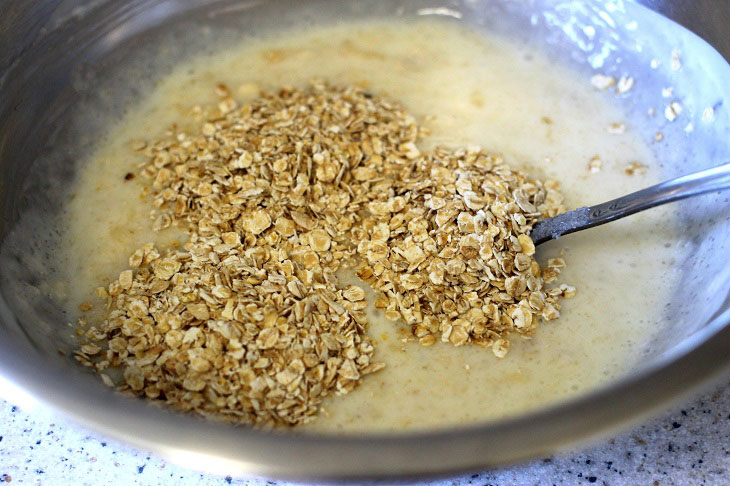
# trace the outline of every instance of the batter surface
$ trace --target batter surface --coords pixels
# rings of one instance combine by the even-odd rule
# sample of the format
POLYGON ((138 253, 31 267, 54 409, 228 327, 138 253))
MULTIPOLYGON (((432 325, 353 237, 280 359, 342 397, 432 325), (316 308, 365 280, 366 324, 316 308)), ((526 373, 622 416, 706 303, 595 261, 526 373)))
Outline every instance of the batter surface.
MULTIPOLYGON (((477 144, 502 155, 512 165, 539 177, 559 180, 568 208, 597 203, 657 182, 663 178, 646 144, 637 136, 607 95, 594 89, 587 78, 558 65, 533 48, 438 21, 402 21, 335 26, 251 40, 179 66, 111 127, 83 168, 66 207, 64 245, 59 251, 65 267, 55 287, 72 316, 80 317, 79 305, 95 301, 92 290, 116 278, 126 267, 129 254, 146 243, 164 244, 184 236, 173 231, 154 233, 149 215, 151 201, 141 196, 143 181, 122 181, 144 159, 130 148, 134 140, 149 140, 161 135, 172 124, 186 119, 196 104, 215 103, 215 84, 225 82, 239 101, 251 100, 260 90, 303 85, 316 76, 335 84, 357 84, 399 102, 431 130, 425 146, 477 144), (624 169, 636 161, 648 170, 628 176, 624 169), (592 172, 588 166, 597 155, 601 161, 599 172, 592 172), (616 123, 623 123, 627 129, 616 134, 616 123)), ((377 346, 374 358, 387 364, 385 369, 367 377, 353 393, 328 399, 318 419, 304 426, 304 430, 373 432, 451 426, 513 415, 583 393, 622 375, 641 361, 643 345, 662 327, 662 311, 676 280, 672 265, 675 254, 663 244, 672 239, 672 229, 661 225, 661 210, 657 210, 541 246, 537 258, 542 262, 561 253, 568 265, 559 279, 578 288, 577 296, 564 302, 560 320, 542 324, 532 340, 513 339, 511 351, 504 360, 477 346, 456 347, 439 343, 427 348, 405 341, 397 326, 370 309, 370 333, 377 346)), ((99 316, 97 308, 83 317, 91 322, 99 316)))

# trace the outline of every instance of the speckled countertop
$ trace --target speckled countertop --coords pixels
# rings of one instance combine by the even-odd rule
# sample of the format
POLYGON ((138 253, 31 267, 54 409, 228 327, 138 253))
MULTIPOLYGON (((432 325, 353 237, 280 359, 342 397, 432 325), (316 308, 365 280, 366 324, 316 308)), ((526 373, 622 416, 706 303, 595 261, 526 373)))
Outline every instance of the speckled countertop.
MULTIPOLYGON (((723 386, 663 415, 651 422, 584 450, 560 456, 549 457, 518 466, 428 483, 433 486, 496 485, 600 484, 607 485, 730 485, 730 385, 726 380, 723 386)), ((283 485, 288 483, 205 475, 170 464, 152 454, 132 448, 101 437, 43 409, 34 409, 31 414, 0 399, 0 483, 56 485, 68 484, 87 485, 121 484, 126 485, 189 484, 212 485, 283 485)))

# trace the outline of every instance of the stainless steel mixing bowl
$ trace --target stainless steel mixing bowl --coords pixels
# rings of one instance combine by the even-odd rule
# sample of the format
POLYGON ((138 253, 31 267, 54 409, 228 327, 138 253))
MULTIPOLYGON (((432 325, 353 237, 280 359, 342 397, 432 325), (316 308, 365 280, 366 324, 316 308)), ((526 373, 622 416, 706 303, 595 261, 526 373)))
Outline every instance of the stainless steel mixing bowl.
POLYGON ((64 313, 43 290, 44 275, 55 265, 50 248, 59 235, 49 232, 41 240, 25 237, 40 214, 55 215, 75 170, 75 161, 81 158, 101 129, 98 114, 115 113, 138 96, 139 80, 149 75, 145 68, 125 69, 127 60, 145 55, 151 72, 161 74, 178 59, 245 34, 340 19, 443 14, 479 29, 489 29, 534 42, 579 70, 634 74, 639 80, 630 97, 618 101, 648 140, 654 133, 640 126, 647 106, 664 106, 659 90, 671 82, 685 107, 684 120, 698 120, 704 106, 714 106, 714 123, 668 124, 663 129, 668 142, 654 148, 667 178, 730 161, 730 68, 722 56, 730 57, 730 7, 727 1, 653 1, 645 3, 693 29, 717 49, 671 21, 638 4, 618 0, 589 2, 527 0, 266 2, 254 0, 7 1, 0 3, 0 230, 0 373, 4 384, 33 397, 98 432, 156 452, 185 466, 230 474, 253 474, 278 477, 344 479, 428 475, 487 468, 559 450, 641 419, 724 373, 730 365, 730 263, 727 258, 730 205, 727 195, 715 194, 676 204, 675 209, 684 234, 685 256, 676 262, 683 277, 665 316, 666 328, 648 348, 641 366, 619 381, 574 400, 503 421, 446 430, 378 436, 319 436, 264 432, 220 425, 173 413, 112 392, 57 349, 70 349, 74 341, 64 313), (651 58, 667 59, 672 48, 682 51, 682 77, 673 76, 667 61, 648 75, 651 58))

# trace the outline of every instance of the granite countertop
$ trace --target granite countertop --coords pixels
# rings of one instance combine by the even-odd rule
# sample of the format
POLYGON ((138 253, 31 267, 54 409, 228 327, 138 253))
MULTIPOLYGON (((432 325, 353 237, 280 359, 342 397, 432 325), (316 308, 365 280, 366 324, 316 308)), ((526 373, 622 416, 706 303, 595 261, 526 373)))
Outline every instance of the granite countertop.
MULTIPOLYGON (((730 385, 726 379, 722 386, 666 413, 653 421, 581 451, 541 459, 518 466, 427 483, 433 486, 498 485, 600 484, 605 485, 721 485, 730 482, 730 385)), ((281 486, 289 483, 206 475, 170 464, 154 455, 99 436, 44 409, 34 408, 30 414, 19 407, 0 400, 0 483, 58 485, 62 484, 89 485, 116 484, 131 485, 175 484, 281 486)))

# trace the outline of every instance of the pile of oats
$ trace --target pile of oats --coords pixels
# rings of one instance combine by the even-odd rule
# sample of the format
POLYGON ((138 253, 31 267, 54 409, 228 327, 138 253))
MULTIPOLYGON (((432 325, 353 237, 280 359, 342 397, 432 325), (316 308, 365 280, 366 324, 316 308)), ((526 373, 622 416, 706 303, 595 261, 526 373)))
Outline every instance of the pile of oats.
POLYGON ((543 285, 555 280, 565 262, 560 258, 550 260, 544 269, 534 259, 535 247, 528 235, 534 223, 544 216, 553 216, 562 211, 561 198, 555 183, 531 181, 521 172, 512 170, 499 160, 478 149, 456 150, 437 149, 422 156, 411 146, 410 162, 399 164, 400 170, 387 179, 387 186, 371 188, 372 192, 386 194, 387 198, 377 198, 368 204, 368 214, 352 234, 362 258, 356 274, 380 293, 374 307, 384 310, 386 318, 395 321, 405 321, 421 344, 428 346, 439 340, 458 346, 471 343, 490 347, 496 356, 504 358, 509 348, 508 334, 532 335, 539 319, 552 320, 559 316, 559 296, 572 296, 575 290, 566 285, 548 290, 543 285))
POLYGON ((129 258, 130 269, 96 293, 106 302, 107 318, 86 331, 77 359, 101 372, 103 380, 112 385, 106 369, 123 369, 123 390, 202 415, 258 425, 296 425, 315 417, 325 396, 350 392, 364 376, 384 367, 373 360, 374 345, 367 333, 365 289, 339 284, 336 271, 350 267, 378 292, 375 304, 389 320, 405 322, 423 346, 440 340, 459 346, 470 343, 488 347, 500 358, 508 352, 510 334, 532 335, 540 319, 551 320, 559 316, 560 298, 571 296, 575 290, 565 285, 547 289, 565 263, 558 257, 542 269, 534 259, 535 248, 528 235, 536 220, 563 212, 556 183, 533 180, 479 149, 420 151, 416 142, 426 132, 400 106, 355 87, 338 88, 318 81, 304 89, 285 88, 239 107, 224 85, 217 89, 222 98, 218 106, 194 109, 191 116, 203 119, 196 134, 173 128, 165 139, 136 146, 149 159, 139 172, 149 180, 156 230, 174 226, 189 234, 184 247, 159 249, 147 244, 129 258))

